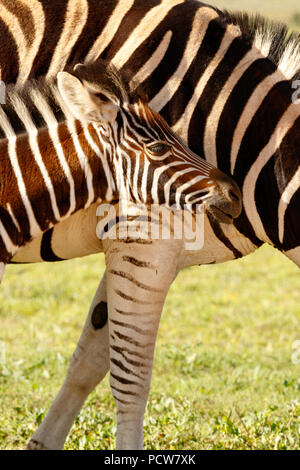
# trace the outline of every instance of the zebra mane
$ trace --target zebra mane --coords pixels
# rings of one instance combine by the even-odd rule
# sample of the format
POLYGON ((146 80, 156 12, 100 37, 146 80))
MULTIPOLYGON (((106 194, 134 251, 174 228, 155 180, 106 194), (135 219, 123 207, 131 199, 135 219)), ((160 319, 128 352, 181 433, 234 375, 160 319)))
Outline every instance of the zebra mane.
POLYGON ((227 23, 239 26, 243 36, 245 38, 273 62, 289 80, 295 80, 300 79, 300 34, 296 32, 291 32, 286 24, 281 22, 270 20, 259 14, 253 15, 243 12, 233 12, 226 10, 218 11, 227 23))

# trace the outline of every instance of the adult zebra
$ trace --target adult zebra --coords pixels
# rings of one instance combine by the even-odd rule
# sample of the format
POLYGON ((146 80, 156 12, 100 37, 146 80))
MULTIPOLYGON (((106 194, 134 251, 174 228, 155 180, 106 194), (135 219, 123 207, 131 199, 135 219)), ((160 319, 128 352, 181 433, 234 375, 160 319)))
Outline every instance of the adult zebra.
MULTIPOLYGON (((106 58, 125 70, 134 83, 141 83, 147 92, 152 106, 161 112, 166 119, 188 142, 191 148, 224 171, 232 174, 243 190, 244 210, 233 227, 223 227, 210 220, 206 230, 210 233, 209 242, 201 252, 186 254, 179 260, 178 268, 188 264, 221 262, 246 255, 265 242, 277 247, 300 266, 299 183, 300 108, 298 103, 292 101, 295 91, 292 86, 300 77, 300 40, 298 35, 289 36, 285 26, 268 22, 261 18, 223 12, 194 0, 101 1, 73 0, 66 1, 58 0, 59 9, 53 10, 46 1, 30 2, 34 7, 29 10, 29 2, 16 3, 19 8, 9 6, 7 1, 2 1, 4 11, 2 29, 11 38, 9 49, 2 48, 3 79, 21 82, 28 77, 44 73, 53 74, 58 70, 81 61, 106 58)), ((64 385, 48 416, 34 437, 30 447, 58 447, 62 445, 73 419, 87 395, 106 373, 109 367, 108 352, 108 328, 102 321, 105 316, 106 284, 105 277, 95 296, 84 331, 64 385), (69 415, 60 416, 60 411, 68 403, 69 415), (79 374, 84 370, 85 374, 83 380, 79 374)), ((91 209, 89 213, 81 214, 67 225, 61 224, 38 243, 29 245, 16 261, 59 260, 98 251, 95 233, 96 220, 91 209), (80 227, 85 220, 85 243, 80 236, 66 247, 62 240, 70 234, 73 226, 80 227)), ((137 270, 143 269, 143 253, 136 253, 126 261, 137 270)), ((120 358, 126 362, 128 358, 120 353, 120 358)), ((123 366, 122 375, 126 381, 126 371, 123 366)))

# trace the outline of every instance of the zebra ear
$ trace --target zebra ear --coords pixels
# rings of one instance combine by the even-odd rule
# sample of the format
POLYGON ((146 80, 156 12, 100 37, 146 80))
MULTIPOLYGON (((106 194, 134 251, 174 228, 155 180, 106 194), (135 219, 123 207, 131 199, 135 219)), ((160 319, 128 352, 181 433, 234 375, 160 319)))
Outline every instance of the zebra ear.
POLYGON ((58 89, 64 101, 67 105, 72 115, 77 119, 83 121, 105 124, 109 123, 113 123, 116 118, 119 107, 111 100, 110 95, 89 88, 85 82, 81 82, 78 78, 67 72, 60 72, 57 77, 58 89))

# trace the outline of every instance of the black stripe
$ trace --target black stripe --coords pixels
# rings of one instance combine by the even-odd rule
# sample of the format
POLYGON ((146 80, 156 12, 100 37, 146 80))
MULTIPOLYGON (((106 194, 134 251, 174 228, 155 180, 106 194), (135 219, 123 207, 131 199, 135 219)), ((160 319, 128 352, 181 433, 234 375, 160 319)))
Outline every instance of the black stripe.
POLYGON ((135 0, 135 1, 132 7, 127 13, 123 19, 118 29, 110 43, 105 49, 102 53, 100 57, 106 60, 112 60, 115 55, 119 51, 130 35, 134 29, 141 21, 150 9, 160 4, 162 0, 135 0))
MULTIPOLYGON (((207 30, 201 44, 200 45, 196 56, 184 77, 179 88, 172 98, 164 107, 161 111, 162 114, 171 126, 174 126, 181 117, 187 106, 201 77, 212 60, 215 56, 219 48, 225 33, 225 29, 224 25, 220 25, 216 20, 212 20, 208 26, 207 30)), ((195 117, 201 122, 201 113, 195 117)), ((197 139, 191 143, 196 146, 197 139)), ((191 130, 191 141, 192 139, 192 128, 191 130)))
POLYGON ((144 379, 137 374, 131 370, 126 367, 122 362, 116 359, 112 358, 111 359, 110 361, 121 370, 127 374, 129 375, 133 375, 133 376, 138 378, 138 379, 142 380, 144 379))
POLYGON ((231 171, 230 156, 234 133, 239 120, 242 113, 247 104, 249 98, 255 90, 258 85, 268 76, 274 73, 277 67, 267 59, 260 59, 252 63, 237 83, 225 105, 220 118, 216 137, 216 141, 218 168, 230 175, 231 171))
MULTIPOLYGON (((250 49, 251 47, 249 43, 241 41, 240 38, 236 38, 229 47, 224 57, 208 81, 202 94, 195 108, 189 124, 188 137, 189 145, 195 153, 205 157, 204 152, 204 135, 207 118, 209 115, 215 102, 219 96, 225 84, 231 75, 233 70, 250 49)), ((220 26, 216 20, 216 26, 215 27, 216 31, 219 31, 219 35, 222 30, 223 24, 220 30, 220 26)), ((210 39, 214 42, 216 40, 210 39)))
POLYGON ((243 138, 238 154, 234 174, 234 178, 241 188, 242 184, 248 172, 262 150, 268 143, 277 125, 284 113, 290 105, 292 92, 290 81, 283 81, 276 84, 269 92, 264 99, 252 120, 243 138))
POLYGON ((97 0, 88 0, 88 17, 85 25, 79 37, 72 50, 67 64, 73 68, 76 64, 81 62, 86 56, 92 47, 94 43, 101 34, 119 1, 117 0, 110 0, 109 2, 105 2, 97 0))
POLYGON ((274 166, 277 159, 281 157, 279 150, 267 163, 261 171, 256 182, 255 195, 255 204, 259 215, 263 224, 266 233, 275 246, 279 247, 278 228, 278 207, 281 194, 279 190, 274 172, 274 166))
POLYGON ((147 347, 154 345, 154 343, 152 343, 146 344, 135 341, 134 339, 126 335, 124 335, 118 332, 119 331, 114 331, 115 335, 121 340, 140 348, 144 350, 147 347))
POLYGON ((284 237, 282 247, 285 251, 288 251, 299 247, 300 233, 300 220, 299 216, 300 198, 300 189, 299 187, 296 193, 295 193, 290 202, 286 211, 284 220, 285 224, 284 237))
POLYGON ((19 71, 19 60, 17 51, 18 49, 13 36, 3 20, 0 17, 0 43, 3 47, 0 47, 0 59, 1 75, 1 79, 6 83, 15 82, 17 79, 19 71))
POLYGON ((127 329, 131 329, 141 335, 147 336, 152 333, 150 332, 153 330, 144 330, 134 325, 114 320, 111 320, 112 323, 116 325, 127 329))
POLYGON ((143 283, 142 283, 136 279, 131 275, 130 274, 123 271, 110 270, 109 272, 114 275, 125 279, 134 284, 141 289, 142 289, 153 292, 162 292, 160 289, 154 288, 143 283))
POLYGON ((23 31, 24 35, 24 39, 26 43, 26 47, 29 48, 34 40, 35 34, 35 27, 34 22, 32 16, 30 7, 27 7, 23 2, 19 1, 17 2, 9 0, 1 0, 1 5, 2 3, 9 12, 13 15, 17 17, 17 21, 18 21, 23 31))
POLYGON ((55 254, 52 248, 51 242, 54 228, 51 228, 51 229, 47 231, 43 234, 42 239, 40 253, 42 259, 46 262, 54 262, 63 261, 64 259, 57 256, 55 254))
POLYGON ((56 0, 55 4, 55 8, 53 8, 53 2, 49 2, 49 0, 39 0, 43 8, 45 16, 45 29, 42 42, 41 43, 30 73, 29 78, 47 74, 54 52, 62 33, 64 25, 68 2, 68 0, 56 0))
POLYGON ((136 258, 127 256, 123 256, 123 261, 127 262, 134 265, 138 267, 144 268, 148 268, 154 270, 156 269, 155 266, 148 262, 139 260, 136 258))
POLYGON ((134 54, 124 66, 124 70, 135 73, 149 58, 149 45, 152 45, 152 53, 156 49, 167 31, 172 31, 173 33, 170 43, 163 59, 153 72, 142 84, 143 92, 151 99, 160 91, 168 80, 175 72, 181 61, 185 51, 186 45, 192 26, 194 17, 196 12, 200 7, 196 2, 187 9, 185 3, 180 4, 171 9, 166 17, 144 41, 134 54), (182 27, 182 21, 184 17, 184 27, 182 27))
POLYGON ((233 254, 236 259, 243 257, 243 255, 240 251, 235 248, 227 237, 223 232, 220 226, 220 225, 208 211, 208 218, 210 222, 210 224, 216 236, 233 254))
POLYGON ((3 225, 11 240, 16 246, 20 246, 21 243, 22 245, 23 239, 22 234, 19 232, 10 214, 9 213, 4 207, 0 207, 0 218, 1 222, 3 225))
POLYGON ((128 358, 125 354, 125 353, 133 355, 137 354, 136 353, 127 349, 128 348, 123 348, 113 345, 110 348, 122 356, 125 361, 129 364, 134 366, 135 367, 140 367, 142 368, 146 366, 145 363, 138 362, 128 358))
MULTIPOLYGON (((137 396, 138 397, 139 395, 137 393, 126 390, 121 390, 116 387, 112 385, 110 385, 111 389, 117 391, 119 393, 133 396, 137 396)), ((120 401, 116 396, 115 398, 119 401, 120 401)))
POLYGON ((111 371, 111 377, 112 377, 117 381, 125 385, 133 385, 142 386, 139 383, 131 380, 129 380, 114 374, 111 371))

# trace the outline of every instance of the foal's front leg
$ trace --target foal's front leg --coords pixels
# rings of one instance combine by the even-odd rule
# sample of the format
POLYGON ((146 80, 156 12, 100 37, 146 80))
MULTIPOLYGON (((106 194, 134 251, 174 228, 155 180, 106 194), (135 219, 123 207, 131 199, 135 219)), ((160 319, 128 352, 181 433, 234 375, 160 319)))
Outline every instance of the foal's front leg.
POLYGON ((109 356, 108 333, 107 310, 106 281, 106 276, 104 275, 91 305, 87 319, 76 349, 72 357, 67 376, 65 381, 58 395, 41 425, 32 437, 27 447, 32 450, 45 449, 61 449, 63 445, 75 418, 79 412, 88 395, 105 376, 109 369, 109 356))
POLYGON ((153 359, 156 337, 163 305, 170 285, 176 275, 177 265, 180 246, 179 242, 149 241, 142 243, 129 242, 124 250, 126 242, 110 241, 105 244, 106 263, 107 269, 107 290, 109 323, 110 363, 110 378, 111 388, 117 407, 117 449, 125 450, 139 449, 143 448, 143 417, 150 386, 153 359))

